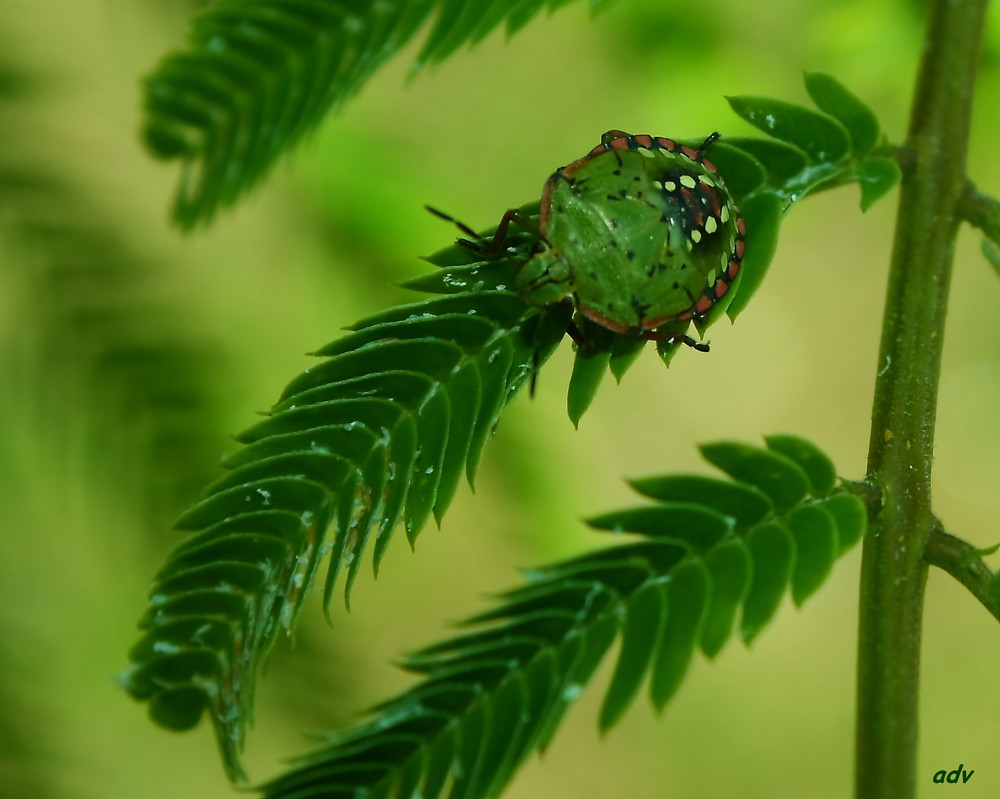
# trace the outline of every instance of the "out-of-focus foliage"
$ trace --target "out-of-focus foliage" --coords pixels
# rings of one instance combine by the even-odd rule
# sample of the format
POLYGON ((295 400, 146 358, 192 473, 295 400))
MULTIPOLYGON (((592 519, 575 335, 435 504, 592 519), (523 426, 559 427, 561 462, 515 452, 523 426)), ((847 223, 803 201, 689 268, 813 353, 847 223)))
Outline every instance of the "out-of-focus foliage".
MULTIPOLYGON (((0 435, 5 443, 0 469, 5 505, 0 517, 4 537, 28 543, 73 536, 53 523, 64 513, 80 512, 103 495, 132 519, 132 550, 149 552, 182 505, 211 473, 214 448, 218 446, 219 400, 226 366, 215 342, 193 323, 197 318, 168 289, 172 278, 164 261, 119 227, 120 220, 103 208, 97 190, 71 178, 44 157, 29 122, 57 90, 57 81, 37 64, 16 62, 11 48, 0 67, 0 285, 5 300, 0 301, 0 435)), ((39 731, 59 724, 41 696, 21 686, 37 678, 37 658, 49 649, 52 630, 32 613, 19 619, 13 610, 37 607, 39 589, 60 593, 79 579, 99 581, 99 570, 87 571, 87 546, 68 555, 81 571, 63 575, 53 585, 33 574, 37 559, 15 543, 0 558, 0 584, 9 592, 0 621, 5 635, 24 633, 23 645, 12 646, 0 663, 0 695, 5 696, 0 767, 7 796, 58 796, 61 782, 51 743, 39 731)), ((84 599, 65 597, 76 623, 85 624, 84 599)), ((62 560, 63 550, 40 545, 39 551, 62 560)), ((85 632, 73 629, 62 642, 64 646, 85 632)))
MULTIPOLYGON (((395 0, 351 0, 334 4, 320 0, 224 0, 197 17, 190 32, 188 48, 168 56, 146 80, 146 121, 143 133, 150 150, 162 158, 182 160, 183 171, 174 214, 178 223, 186 227, 210 220, 219 206, 229 205, 264 176, 276 160, 316 126, 327 112, 337 107, 356 92, 386 60, 402 49, 435 11, 435 21, 413 65, 413 71, 444 60, 464 44, 477 43, 502 24, 510 35, 525 26, 544 7, 553 10, 569 0, 395 0)), ((594 12, 610 0, 590 0, 594 12)))

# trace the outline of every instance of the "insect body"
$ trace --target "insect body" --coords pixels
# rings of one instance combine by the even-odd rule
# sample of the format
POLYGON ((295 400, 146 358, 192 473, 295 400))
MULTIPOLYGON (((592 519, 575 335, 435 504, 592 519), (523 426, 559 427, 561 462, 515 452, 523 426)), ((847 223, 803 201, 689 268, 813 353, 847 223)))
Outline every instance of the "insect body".
MULTIPOLYGON (((702 350, 708 348, 679 333, 658 330, 668 323, 701 319, 726 293, 738 273, 744 250, 745 224, 715 167, 702 153, 718 137, 715 133, 696 150, 666 138, 612 131, 605 133, 600 144, 584 157, 556 171, 545 184, 538 221, 539 247, 517 274, 517 289, 528 303, 545 306, 572 296, 579 314, 617 333, 664 341, 683 341, 702 350)), ((506 216, 497 232, 502 237, 510 220, 506 216)))

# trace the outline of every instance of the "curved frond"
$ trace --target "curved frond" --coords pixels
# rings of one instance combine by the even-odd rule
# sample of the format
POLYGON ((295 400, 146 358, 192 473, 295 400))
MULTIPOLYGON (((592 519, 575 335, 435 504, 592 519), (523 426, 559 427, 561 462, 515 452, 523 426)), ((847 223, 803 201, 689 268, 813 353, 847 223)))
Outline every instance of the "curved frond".
POLYGON ((633 484, 656 502, 589 520, 598 529, 635 534, 632 540, 529 573, 527 585, 502 595, 494 608, 467 621, 462 634, 411 655, 403 665, 423 678, 413 688, 373 708, 370 720, 358 727, 328 736, 325 746, 261 790, 268 799, 303 799, 337 796, 421 797, 460 796, 470 799, 496 796, 530 752, 546 748, 567 709, 580 694, 617 636, 621 636, 619 655, 599 718, 603 730, 617 722, 647 679, 652 704, 660 710, 679 688, 696 649, 714 658, 730 636, 738 613, 743 640, 750 641, 771 617, 789 586, 797 603, 805 596, 795 586, 816 587, 840 551, 837 540, 857 541, 865 526, 864 505, 850 493, 817 490, 806 477, 825 456, 808 442, 781 435, 777 449, 724 443, 703 448, 734 480, 688 475, 670 475, 637 481, 633 484), (776 504, 769 466, 779 465, 802 478, 794 502, 786 492, 776 504), (827 512, 832 502, 851 505, 859 513, 827 512))
POLYGON ((741 210, 748 232, 745 256, 728 304, 719 308, 717 314, 727 313, 733 320, 744 309, 763 280, 776 248, 778 227, 784 214, 803 198, 815 192, 854 182, 860 185, 862 210, 866 210, 898 184, 901 174, 896 149, 887 144, 875 113, 834 77, 820 73, 806 73, 804 84, 817 109, 766 96, 737 96, 727 98, 734 112, 771 138, 725 136, 711 149, 711 159, 718 167, 741 210))
POLYGON ((441 296, 390 310, 355 325, 351 333, 316 352, 325 359, 292 381, 267 417, 238 438, 245 445, 226 461, 228 471, 177 524, 195 534, 174 550, 153 583, 148 611, 140 625, 146 632, 131 652, 132 666, 122 681, 133 697, 149 701, 154 720, 175 730, 194 726, 207 708, 213 721, 230 775, 239 776, 238 756, 251 712, 255 674, 280 629, 289 629, 324 554, 331 554, 324 593, 327 604, 343 571, 346 596, 369 547, 376 569, 397 524, 402 522, 411 546, 430 515, 440 519, 464 473, 472 480, 484 445, 507 404, 556 347, 567 327, 569 310, 562 306, 543 311, 526 305, 507 289, 518 261, 515 254, 480 262, 468 247, 455 246, 432 259, 447 266, 420 284, 436 287, 441 296))
MULTIPOLYGON (((146 80, 144 137, 151 150, 163 159, 181 159, 183 169, 173 215, 183 228, 209 221, 220 207, 233 204, 240 195, 261 180, 274 163, 320 121, 324 115, 354 94, 378 67, 405 46, 438 6, 437 17, 414 67, 444 59, 465 43, 478 41, 505 21, 511 31, 521 27, 544 6, 543 0, 437 0, 228 0, 213 5, 193 22, 188 49, 168 55, 146 80)), ((556 0, 547 0, 550 8, 562 4, 556 0)), ((604 4, 591 0, 593 10, 604 4)))

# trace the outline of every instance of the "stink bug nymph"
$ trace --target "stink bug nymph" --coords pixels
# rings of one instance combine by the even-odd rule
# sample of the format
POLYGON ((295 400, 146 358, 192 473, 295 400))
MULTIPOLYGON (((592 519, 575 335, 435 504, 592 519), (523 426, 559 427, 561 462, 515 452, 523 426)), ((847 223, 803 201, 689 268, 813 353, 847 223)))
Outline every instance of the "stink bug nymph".
MULTIPOLYGON (((540 204, 535 251, 517 272, 516 290, 530 305, 545 306, 572 299, 577 311, 587 319, 617 333, 669 343, 682 342, 702 351, 709 348, 676 330, 683 322, 703 320, 715 303, 726 294, 739 271, 745 245, 745 223, 714 165, 703 154, 719 135, 713 133, 696 150, 667 138, 610 130, 588 154, 553 173, 545 183, 540 204)), ((506 212, 491 243, 481 243, 496 253, 502 250, 511 221, 530 230, 532 225, 514 210, 506 212)))

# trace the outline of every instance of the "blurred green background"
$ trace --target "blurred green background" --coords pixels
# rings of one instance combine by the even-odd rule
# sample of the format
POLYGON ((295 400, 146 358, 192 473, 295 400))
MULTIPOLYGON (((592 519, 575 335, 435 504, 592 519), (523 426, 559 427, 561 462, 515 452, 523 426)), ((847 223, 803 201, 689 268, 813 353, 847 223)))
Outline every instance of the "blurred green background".
MULTIPOLYGON (((450 243, 455 231, 423 210, 425 202, 485 228, 507 208, 535 198, 550 171, 586 152, 608 127, 679 137, 748 132, 722 99, 725 94, 765 93, 803 102, 802 69, 835 73, 876 109, 892 139, 901 139, 921 44, 923 4, 911 0, 685 4, 664 0, 621 0, 592 23, 582 2, 541 18, 508 42, 501 34, 408 82, 416 44, 396 59, 245 202, 206 231, 182 238, 165 220, 177 169, 152 162, 138 143, 141 76, 181 40, 199 2, 6 0, 0 31, 0 791, 7 798, 230 797, 207 725, 180 736, 157 729, 117 685, 152 576, 177 539, 170 522, 217 473, 231 434, 245 427, 344 325, 409 297, 393 284, 429 269, 417 258, 450 243)), ((379 580, 359 579, 350 615, 337 608, 332 631, 323 621, 318 596, 308 603, 293 647, 279 643, 258 691, 257 723, 245 757, 253 779, 265 779, 310 745, 299 731, 347 725, 364 706, 409 683, 389 660, 443 635, 447 622, 483 608, 483 595, 518 583, 516 570, 602 544, 578 519, 634 501, 620 478, 701 468, 696 442, 794 431, 827 449, 846 478, 862 476, 895 199, 861 216, 855 187, 802 203, 787 220, 770 278, 737 325, 711 329, 712 355, 682 354, 667 372, 650 350, 617 387, 610 379, 576 432, 565 416, 564 397, 571 361, 569 343, 541 374, 535 398, 519 397, 487 449, 474 494, 462 487, 441 529, 425 529, 413 555, 401 537, 388 551, 379 580)), ((658 720, 642 699, 602 741, 595 723, 607 667, 573 710, 550 752, 526 765, 506 797, 844 797, 852 784, 854 654, 858 550, 800 612, 786 604, 752 649, 732 642, 713 664, 697 659, 682 690, 658 720)), ((966 229, 959 241, 942 380, 935 500, 947 528, 979 545, 997 543, 1000 512, 1000 282, 978 253, 978 236, 966 229)), ((1000 715, 993 700, 1000 636, 988 614, 948 577, 932 572, 928 590, 919 785, 929 797, 933 771, 963 764, 976 775, 961 791, 965 798, 1000 794, 1000 715)), ((1000 25, 989 31, 970 154, 970 175, 985 191, 1000 192, 996 137, 1000 120, 1000 25)))

